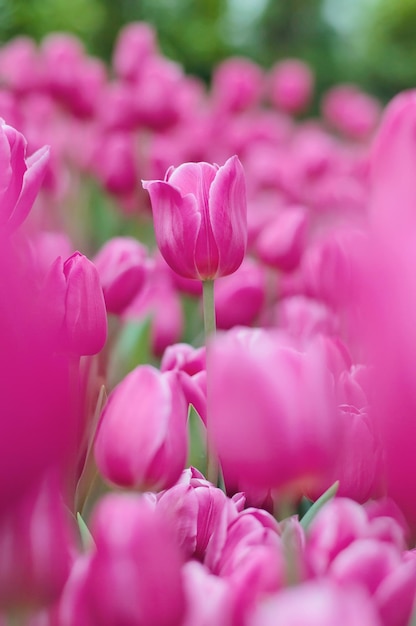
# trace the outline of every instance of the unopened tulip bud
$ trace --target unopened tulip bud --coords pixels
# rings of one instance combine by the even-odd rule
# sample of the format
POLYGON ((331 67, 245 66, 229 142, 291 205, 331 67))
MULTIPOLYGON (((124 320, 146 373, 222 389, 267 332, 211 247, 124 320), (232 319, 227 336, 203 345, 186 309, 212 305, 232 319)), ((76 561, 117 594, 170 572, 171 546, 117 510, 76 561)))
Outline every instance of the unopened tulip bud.
POLYGON ((94 262, 99 274, 104 295, 107 311, 116 314, 121 313, 130 303, 143 286, 146 276, 145 262, 146 258, 146 248, 133 238, 125 237, 116 237, 106 242, 94 259, 94 262))
POLYGON ((107 334, 107 319, 103 294, 97 269, 91 261, 79 252, 75 252, 64 262, 63 271, 66 284, 65 311, 65 319, 64 324, 65 332, 70 349, 80 355, 97 354, 104 346, 107 334))
POLYGON ((244 172, 239 159, 234 155, 222 167, 205 163, 186 163, 176 168, 169 168, 164 181, 143 181, 143 187, 149 191, 152 205, 156 238, 160 250, 164 258, 173 270, 183 277, 201 280, 210 280, 233 273, 241 264, 245 253, 247 237, 247 211, 244 172))
POLYGON ((150 366, 139 366, 129 374, 111 393, 100 420, 95 441, 95 456, 98 467, 105 478, 119 486, 159 490, 168 488, 176 482, 185 465, 187 454, 187 406, 175 372, 162 373, 150 366))
POLYGON ((275 65, 271 72, 270 79, 270 98, 272 102, 277 108, 290 113, 297 113, 305 109, 311 98, 313 89, 314 77, 308 65, 301 61, 296 59, 287 59, 275 65))

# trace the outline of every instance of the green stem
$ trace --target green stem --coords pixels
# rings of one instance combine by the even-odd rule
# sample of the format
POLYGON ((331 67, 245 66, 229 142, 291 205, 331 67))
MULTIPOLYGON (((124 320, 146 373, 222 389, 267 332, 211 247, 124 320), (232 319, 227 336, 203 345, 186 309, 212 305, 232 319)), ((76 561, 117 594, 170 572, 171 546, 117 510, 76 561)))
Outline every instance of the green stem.
POLYGON ((203 309, 204 319, 205 339, 205 343, 211 335, 215 335, 216 329, 216 318, 215 314, 214 293, 214 280, 207 280, 202 282, 203 288, 203 309))
MULTIPOLYGON (((208 350, 208 342, 209 338, 215 335, 216 329, 215 304, 214 297, 214 280, 203 281, 203 305, 204 319, 205 341, 206 346, 208 350)), ((217 487, 219 472, 218 461, 215 453, 210 444, 209 437, 209 415, 207 414, 206 424, 207 436, 207 479, 217 487)), ((209 385, 209 373, 207 369, 207 388, 209 385)))

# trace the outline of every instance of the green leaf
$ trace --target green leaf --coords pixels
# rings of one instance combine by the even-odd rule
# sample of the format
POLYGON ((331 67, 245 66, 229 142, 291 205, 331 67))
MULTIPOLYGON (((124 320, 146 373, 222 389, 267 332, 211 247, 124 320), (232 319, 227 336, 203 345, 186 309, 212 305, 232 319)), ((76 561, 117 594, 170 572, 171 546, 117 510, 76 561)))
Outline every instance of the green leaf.
POLYGON ((192 404, 190 403, 188 413, 188 425, 190 446, 189 449, 187 465, 196 467, 200 471, 206 476, 207 464, 207 454, 206 431, 205 427, 199 415, 192 404))
POLYGON ((335 496, 338 490, 339 486, 339 481, 336 481, 333 485, 328 488, 314 503, 303 517, 300 522, 305 531, 307 530, 317 514, 325 504, 335 496))
POLYGON ((78 511, 77 516, 77 521, 80 534, 81 538, 82 545, 85 550, 89 550, 91 548, 95 546, 95 542, 87 526, 80 513, 78 511))

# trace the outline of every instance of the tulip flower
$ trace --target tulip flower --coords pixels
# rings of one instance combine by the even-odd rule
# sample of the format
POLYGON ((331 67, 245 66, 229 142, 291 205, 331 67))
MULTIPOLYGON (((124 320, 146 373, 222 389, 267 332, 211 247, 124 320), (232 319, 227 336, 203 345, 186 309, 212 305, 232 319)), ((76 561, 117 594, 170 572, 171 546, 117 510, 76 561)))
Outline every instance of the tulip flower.
POLYGON ((207 163, 186 163, 168 170, 163 181, 143 181, 143 187, 149 191, 152 206, 156 239, 163 257, 173 270, 183 277, 207 281, 233 273, 241 264, 245 253, 247 236, 246 198, 244 172, 239 159, 234 155, 221 167, 207 163))
POLYGON ((314 77, 312 72, 308 65, 297 59, 288 59, 277 64, 272 68, 269 79, 270 101, 278 108, 291 113, 298 113, 306 108, 311 99, 314 85, 314 77))
POLYGON ((106 242, 94 259, 100 278, 103 290, 107 311, 116 314, 121 313, 131 302, 144 285, 146 274, 145 262, 146 258, 146 248, 132 237, 116 237, 106 242))
POLYGON ((72 587, 65 596, 62 614, 65 619, 63 623, 73 626, 99 624, 103 626, 113 626, 117 624, 141 626, 174 626, 181 624, 185 608, 184 592, 181 577, 182 557, 175 543, 167 523, 146 497, 129 494, 110 494, 101 500, 95 510, 91 524, 91 530, 97 549, 90 554, 87 563, 78 561, 78 569, 72 581, 72 587))
POLYGON ((377 614, 376 609, 366 593, 354 587, 350 588, 341 588, 333 583, 324 580, 308 582, 300 586, 293 587, 271 596, 258 604, 247 622, 248 626, 274 626, 279 623, 288 626, 296 626, 302 624, 309 626, 332 626, 336 624, 340 626, 354 626, 358 624, 362 626, 383 626, 377 614))
POLYGON ((150 488, 157 490, 168 488, 175 483, 184 467, 187 454, 187 407, 175 372, 162 373, 150 366, 139 366, 128 375, 112 392, 102 414, 95 441, 95 457, 99 469, 107 480, 120 486, 150 488))
POLYGON ((333 398, 333 387, 324 352, 317 343, 303 352, 298 351, 287 337, 255 329, 237 329, 221 336, 209 346, 207 368, 211 375, 208 391, 208 410, 211 439, 222 465, 227 488, 244 490, 246 486, 267 489, 291 489, 313 483, 332 466, 339 434, 333 398))
POLYGON ((69 573, 74 549, 74 542, 67 512, 64 508, 57 484, 52 480, 47 479, 31 489, 0 516, 0 607, 5 608, 20 607, 25 603, 36 606, 50 604, 58 599, 69 573))
POLYGON ((45 279, 43 296, 46 310, 52 314, 52 319, 57 328, 59 344, 62 349, 78 356, 96 354, 103 348, 107 335, 107 318, 103 293, 98 272, 94 264, 86 257, 79 252, 75 252, 64 263, 60 257, 53 263, 45 279))

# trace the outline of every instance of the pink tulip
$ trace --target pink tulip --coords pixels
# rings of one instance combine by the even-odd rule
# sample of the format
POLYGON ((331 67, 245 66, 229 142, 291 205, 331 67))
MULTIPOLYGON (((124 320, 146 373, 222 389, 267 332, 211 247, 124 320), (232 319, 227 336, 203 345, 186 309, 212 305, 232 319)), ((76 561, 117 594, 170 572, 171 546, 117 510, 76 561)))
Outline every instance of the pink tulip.
POLYGON ((149 24, 142 22, 134 22, 124 27, 119 33, 113 55, 113 65, 115 72, 120 78, 130 81, 134 81, 139 73, 142 65, 148 58, 154 56, 157 52, 157 48, 155 31, 149 24))
POLYGON ((401 508, 414 533, 416 526, 416 501, 408 495, 414 491, 415 463, 413 442, 416 434, 414 418, 416 407, 414 380, 416 337, 414 319, 416 311, 416 293, 414 277, 414 267, 416 258, 414 241, 416 189, 415 178, 411 165, 415 152, 414 132, 416 121, 416 99, 414 90, 398 95, 387 108, 370 154, 370 235, 360 257, 356 259, 355 281, 360 285, 358 304, 360 308, 360 324, 353 327, 371 365, 370 386, 372 391, 371 416, 381 440, 384 461, 383 480, 386 492, 401 508))
POLYGON ((99 137, 91 158, 92 160, 91 167, 107 191, 117 196, 129 195, 135 191, 137 184, 137 166, 135 152, 134 137, 130 132, 121 132, 107 133, 99 137))
POLYGON ((185 344, 175 344, 168 347, 164 353, 161 362, 161 371, 174 371, 178 372, 178 380, 188 404, 192 404, 204 423, 206 423, 206 362, 205 347, 196 349, 189 345, 185 344))
POLYGON ((25 604, 36 607, 49 605, 58 599, 69 573, 75 546, 69 523, 69 518, 63 504, 56 481, 44 480, 26 493, 14 504, 7 508, 0 517, 0 606, 9 609, 21 607, 25 604))
POLYGON ((92 262, 79 252, 75 252, 63 263, 60 257, 52 265, 46 277, 43 296, 46 307, 54 312, 55 322, 61 348, 77 356, 97 354, 103 347, 107 336, 107 318, 103 293, 97 269, 92 262))
POLYGON ((134 495, 110 494, 100 501, 93 515, 91 530, 96 546, 87 562, 82 564, 73 580, 73 586, 62 609, 70 619, 64 626, 99 624, 103 626, 114 626, 118 624, 128 626, 176 626, 181 623, 185 608, 184 593, 181 578, 182 557, 174 541, 167 523, 147 498, 134 495))
POLYGON ((168 488, 175 483, 184 467, 187 455, 187 407, 175 373, 171 372, 161 373, 152 366, 138 366, 113 390, 102 413, 95 440, 95 457, 99 469, 106 479, 120 486, 159 490, 168 488))
POLYGON ((222 329, 228 329, 234 326, 241 325, 249 326, 253 324, 260 313, 265 302, 266 296, 266 275, 263 267, 258 263, 246 257, 239 269, 233 274, 218 282, 216 286, 215 299, 215 304, 217 328, 222 329))
POLYGON ((169 522, 177 536, 177 540, 187 558, 194 558, 204 561, 207 548, 222 516, 226 514, 230 516, 238 514, 234 503, 225 496, 224 492, 214 486, 205 479, 190 479, 188 484, 181 482, 161 494, 158 501, 157 508, 169 522), (231 511, 223 511, 227 506, 231 511))
POLYGON ((186 163, 176 168, 169 169, 163 181, 144 181, 142 186, 149 191, 152 205, 156 237, 159 248, 163 256, 172 269, 182 276, 202 280, 209 280, 232 273, 240 266, 244 256, 247 237, 245 184, 243 171, 240 161, 234 155, 221 167, 203 163, 186 163))
POLYGON ((353 85, 338 85, 327 92, 323 100, 322 107, 324 116, 330 124, 342 133, 354 139, 366 139, 375 128, 377 124, 380 113, 380 105, 376 100, 367 94, 361 91, 353 85))
POLYGON ((272 69, 269 78, 270 100, 276 107, 290 113, 297 113, 305 109, 309 103, 312 95, 314 78, 311 70, 308 65, 297 59, 287 59, 276 64, 272 69))
POLYGON ((188 561, 182 569, 186 602, 186 609, 184 621, 182 626, 235 626, 234 616, 236 600, 232 585, 228 580, 213 575, 201 564, 196 561, 188 561))
POLYGON ((107 310, 108 312, 117 314, 122 312, 139 292, 144 284, 146 276, 145 260, 146 256, 146 248, 135 239, 127 237, 116 237, 106 242, 94 258, 94 262, 99 274, 107 310))
POLYGON ((246 485, 259 488, 290 489, 295 483, 300 488, 312 483, 332 466, 339 429, 336 417, 331 380, 324 355, 317 344, 301 353, 293 347, 293 341, 271 332, 248 330, 239 330, 220 336, 210 347, 207 369, 210 373, 208 404, 208 423, 213 445, 217 452, 222 465, 227 486, 244 490, 246 485))
POLYGON ((243 58, 231 58, 224 61, 216 67, 212 79, 212 87, 214 104, 221 112, 239 112, 258 104, 262 95, 263 87, 263 78, 261 68, 253 62, 243 58))
POLYGON ((368 596, 363 590, 355 588, 341 588, 332 583, 325 580, 308 582, 302 585, 290 588, 265 598, 258 603, 247 622, 247 626, 275 626, 280 623, 289 626, 350 626, 383 626, 375 608, 368 596))
POLYGON ((26 153, 27 142, 23 135, 0 119, 0 225, 14 231, 27 217, 39 191, 45 174, 49 156, 49 147, 42 148, 27 158, 26 153))
POLYGON ((284 271, 293 271, 298 265, 306 244, 309 227, 309 212, 303 207, 289 207, 281 212, 272 220, 265 225, 256 241, 256 249, 261 260, 268 264, 284 271))
POLYGON ((79 389, 71 387, 70 369, 71 365, 70 358, 61 349, 57 342, 56 332, 57 322, 56 310, 63 312, 65 304, 65 293, 55 293, 54 300, 46 303, 39 286, 39 276, 28 250, 14 233, 13 242, 2 233, 0 237, 0 364, 0 393, 4 418, 0 420, 0 474, 8 478, 0 481, 0 515, 32 484, 41 478, 46 471, 56 467, 65 472, 76 455, 74 445, 77 425, 73 410, 79 399, 79 389))
POLYGON ((42 70, 35 42, 30 37, 21 36, 13 39, 6 44, 2 46, 0 53, 0 82, 5 84, 11 89, 19 94, 25 94, 33 90, 40 89, 42 82, 42 70))
POLYGON ((233 593, 236 597, 234 613, 235 624, 245 624, 245 616, 262 594, 278 590, 285 584, 286 574, 286 566, 282 541, 279 527, 273 517, 260 509, 247 509, 229 519, 225 529, 218 525, 214 532, 207 551, 206 563, 214 573, 230 582, 233 593))
POLYGON ((97 108, 101 92, 106 80, 106 71, 104 63, 96 59, 87 57, 80 39, 67 34, 53 33, 44 38, 41 48, 41 58, 44 70, 44 76, 45 86, 51 95, 69 108, 72 113, 82 118, 92 116, 97 108))

